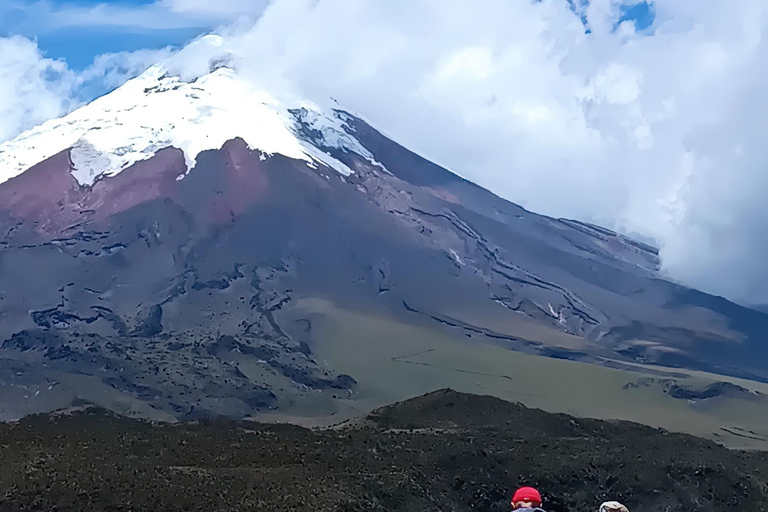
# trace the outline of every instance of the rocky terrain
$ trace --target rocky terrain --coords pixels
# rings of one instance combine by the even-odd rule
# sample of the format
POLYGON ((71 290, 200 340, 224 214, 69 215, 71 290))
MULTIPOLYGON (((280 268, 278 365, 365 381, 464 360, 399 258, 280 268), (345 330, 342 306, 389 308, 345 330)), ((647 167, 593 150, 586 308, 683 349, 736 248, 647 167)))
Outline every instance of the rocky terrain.
POLYGON ((17 423, 0 425, 3 467, 0 471, 0 511, 84 510, 224 511, 260 510, 311 511, 507 511, 509 495, 521 483, 541 487, 549 512, 579 512, 592 510, 605 499, 620 499, 634 512, 683 511, 719 512, 737 506, 741 512, 760 512, 768 508, 768 454, 729 451, 711 442, 629 423, 590 420, 550 414, 492 398, 441 391, 381 409, 362 420, 322 430, 308 430, 297 426, 218 421, 172 425, 152 424, 118 417, 100 409, 71 410, 64 414, 34 416, 17 423))

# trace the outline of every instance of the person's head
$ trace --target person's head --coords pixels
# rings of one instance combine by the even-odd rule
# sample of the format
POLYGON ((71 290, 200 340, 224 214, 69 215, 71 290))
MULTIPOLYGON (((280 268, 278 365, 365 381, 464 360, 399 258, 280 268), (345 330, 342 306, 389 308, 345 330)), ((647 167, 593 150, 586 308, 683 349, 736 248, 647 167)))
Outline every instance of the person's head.
POLYGON ((615 501, 610 501, 602 504, 597 512, 629 512, 627 507, 620 503, 615 501))
POLYGON ((542 503, 541 495, 537 490, 531 487, 520 487, 514 494, 511 501, 513 511, 514 510, 525 508, 531 508, 540 507, 542 503))

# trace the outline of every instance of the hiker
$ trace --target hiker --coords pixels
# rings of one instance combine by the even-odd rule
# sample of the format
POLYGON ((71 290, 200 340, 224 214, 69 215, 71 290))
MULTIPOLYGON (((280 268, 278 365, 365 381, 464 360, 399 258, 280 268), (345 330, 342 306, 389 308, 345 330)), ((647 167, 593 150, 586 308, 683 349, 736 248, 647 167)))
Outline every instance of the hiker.
POLYGON ((517 511, 546 512, 539 507, 542 505, 542 501, 540 493, 535 488, 529 487, 520 487, 514 494, 511 501, 512 509, 517 511))
POLYGON ((616 501, 610 501, 602 504, 597 512, 629 512, 627 507, 620 503, 616 501))

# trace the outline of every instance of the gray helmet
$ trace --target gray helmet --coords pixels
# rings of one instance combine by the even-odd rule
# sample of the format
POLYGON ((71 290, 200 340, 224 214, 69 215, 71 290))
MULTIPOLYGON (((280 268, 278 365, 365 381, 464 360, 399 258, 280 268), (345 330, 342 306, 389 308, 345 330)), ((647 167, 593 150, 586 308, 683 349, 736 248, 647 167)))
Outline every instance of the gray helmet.
POLYGON ((622 504, 616 501, 610 501, 602 504, 597 512, 629 512, 628 508, 622 504))

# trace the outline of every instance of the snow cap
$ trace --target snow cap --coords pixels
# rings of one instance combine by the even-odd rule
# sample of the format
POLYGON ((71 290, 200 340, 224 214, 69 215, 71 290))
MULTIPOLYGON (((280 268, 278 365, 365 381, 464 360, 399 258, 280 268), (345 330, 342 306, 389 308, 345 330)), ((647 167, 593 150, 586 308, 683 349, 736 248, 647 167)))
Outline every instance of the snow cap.
POLYGON ((514 494, 512 498, 512 504, 520 502, 529 502, 535 505, 541 505, 542 501, 540 493, 534 488, 530 487, 520 487, 514 494))

